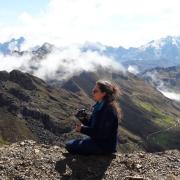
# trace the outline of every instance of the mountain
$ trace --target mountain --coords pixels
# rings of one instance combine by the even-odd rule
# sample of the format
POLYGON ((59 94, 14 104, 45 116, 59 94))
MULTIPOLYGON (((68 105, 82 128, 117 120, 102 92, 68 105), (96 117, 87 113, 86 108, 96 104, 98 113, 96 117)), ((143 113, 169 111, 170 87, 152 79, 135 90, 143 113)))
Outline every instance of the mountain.
MULTIPOLYGON (((60 86, 61 87, 71 92, 82 92, 86 94, 92 99, 91 91, 95 83, 99 79, 107 79, 112 80, 118 84, 123 94, 120 100, 120 107, 122 108, 124 115, 123 121, 119 124, 121 125, 119 131, 120 136, 120 140, 123 145, 126 145, 126 149, 146 148, 149 150, 159 150, 175 148, 180 148, 180 142, 175 141, 180 138, 180 128, 179 124, 180 116, 180 104, 178 104, 172 100, 166 97, 154 87, 145 82, 143 79, 131 73, 125 74, 121 72, 114 72, 100 69, 96 72, 82 72, 80 75, 74 76, 60 86)), ((125 147, 120 144, 118 148, 122 150, 125 147)))
POLYGON ((170 67, 162 68, 164 67, 158 67, 146 70, 143 72, 138 74, 138 76, 142 77, 145 81, 149 83, 155 87, 160 91, 171 98, 180 102, 180 66, 174 66, 170 67))
POLYGON ((58 80, 54 85, 54 81, 48 83, 28 73, 24 73, 15 69, 9 73, 5 71, 0 71, 0 109, 1 121, 0 125, 1 139, 1 143, 5 143, 14 142, 28 138, 49 144, 63 144, 64 141, 72 137, 77 137, 82 136, 77 133, 74 133, 72 127, 76 120, 73 114, 75 113, 77 108, 84 107, 89 108, 93 103, 91 92, 92 89, 95 84, 95 81, 103 77, 111 78, 121 86, 124 93, 120 102, 120 104, 124 112, 124 119, 119 127, 119 140, 118 151, 131 151, 138 150, 153 151, 174 148, 180 148, 180 145, 172 141, 179 136, 179 129, 177 126, 177 132, 172 133, 168 131, 168 135, 164 131, 171 126, 175 126, 180 115, 179 106, 175 106, 175 102, 170 100, 164 96, 154 88, 144 82, 143 80, 132 74, 112 73, 100 68, 97 72, 83 72, 79 75, 58 84, 58 80), (160 130, 166 138, 159 145, 153 138, 163 138, 158 136, 151 136, 151 138, 147 139, 149 135, 160 130), (166 144, 167 141, 172 143, 166 144))
POLYGON ((17 39, 14 38, 7 42, 1 43, 0 44, 0 53, 4 55, 9 55, 13 53, 15 51, 21 51, 21 47, 24 42, 25 42, 25 38, 23 37, 21 37, 17 39))
MULTIPOLYGON (((94 43, 90 42, 86 42, 79 47, 82 52, 90 51, 99 53, 100 55, 104 55, 114 59, 122 64, 126 69, 137 68, 136 73, 145 71, 145 70, 157 67, 161 67, 180 66, 180 36, 168 36, 166 37, 151 41, 146 44, 136 47, 124 48, 123 46, 115 47, 104 45, 98 42, 94 43)), ((55 49, 59 49, 59 54, 64 47, 57 47, 54 45, 47 42, 41 45, 42 46, 38 45, 26 50, 27 51, 21 51, 21 47, 25 40, 22 36, 21 38, 9 40, 8 42, 0 43, 0 53, 5 55, 10 54, 10 55, 14 53, 21 56, 28 53, 32 56, 32 60, 36 62, 31 64, 38 64, 39 59, 43 59, 44 58, 55 49)))
POLYGON ((120 46, 121 47, 114 47, 103 45, 100 43, 95 43, 87 42, 81 47, 82 51, 95 51, 113 58, 122 63, 127 69, 130 65, 133 66, 137 66, 140 72, 141 72, 147 69, 157 67, 166 67, 180 65, 180 36, 167 36, 167 37, 156 40, 151 41, 146 44, 136 48, 136 47, 125 48, 120 46))
MULTIPOLYGON (((72 93, 68 92, 63 89, 57 89, 46 84, 43 80, 31 75, 28 73, 24 73, 18 70, 14 70, 9 73, 5 71, 0 71, 0 144, 10 143, 22 140, 28 138, 36 140, 39 142, 55 144, 62 143, 67 138, 72 136, 72 128, 77 120, 74 116, 77 108, 81 108, 90 106, 93 102, 87 97, 85 98, 72 93)), ((79 135, 77 133, 73 133, 73 136, 79 135)))
POLYGON ((74 115, 78 108, 89 108, 95 103, 92 99, 91 91, 97 80, 103 78, 109 79, 115 81, 122 89, 123 94, 119 103, 124 113, 124 117, 122 121, 119 125, 119 138, 118 151, 127 152, 142 150, 147 151, 156 151, 168 149, 180 148, 180 144, 175 140, 180 138, 180 129, 178 124, 178 120, 180 116, 180 106, 174 104, 174 102, 164 96, 152 86, 144 82, 144 80, 131 73, 125 74, 121 72, 114 72, 104 69, 100 69, 96 72, 87 72, 85 71, 63 82, 51 81, 46 82, 28 73, 25 73, 18 70, 14 70, 10 72, 2 71, 0 73, 0 126, 1 138, 0 142, 3 144, 14 142, 28 138, 48 144, 64 144, 64 142, 70 138, 80 137, 85 136, 73 131, 74 124, 77 120, 74 115))
POLYGON ((41 59, 45 57, 45 55, 46 55, 52 52, 53 48, 55 48, 55 46, 51 44, 46 42, 47 43, 42 44, 42 46, 37 46, 32 48, 34 49, 30 49, 32 50, 32 54, 33 54, 39 58, 41 58, 41 59))
POLYGON ((102 155, 100 156, 95 155, 87 156, 68 154, 64 147, 60 146, 55 146, 43 144, 40 144, 35 141, 31 140, 24 140, 26 141, 17 142, 10 145, 7 145, 0 148, 0 179, 52 179, 57 180, 61 179, 88 180, 98 180, 102 179, 107 180, 117 179, 134 180, 145 180, 149 179, 153 180, 162 179, 176 180, 180 179, 179 163, 180 157, 180 151, 176 150, 166 150, 165 152, 147 153, 143 152, 123 153, 117 153, 107 156, 102 155))

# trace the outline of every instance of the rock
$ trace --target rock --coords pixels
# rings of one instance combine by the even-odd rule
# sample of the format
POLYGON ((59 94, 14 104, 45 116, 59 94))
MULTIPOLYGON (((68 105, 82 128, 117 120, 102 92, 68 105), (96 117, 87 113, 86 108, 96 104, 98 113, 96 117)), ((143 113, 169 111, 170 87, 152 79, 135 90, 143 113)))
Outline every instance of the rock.
POLYGON ((23 146, 25 145, 25 142, 20 142, 20 145, 23 146))
POLYGON ((37 154, 41 151, 38 149, 36 149, 33 151, 37 154))
POLYGON ((9 88, 9 93, 10 93, 20 100, 27 102, 30 100, 30 96, 29 96, 25 93, 26 92, 19 88, 18 89, 16 88, 11 88, 10 90, 9 88))
POLYGON ((143 165, 137 164, 136 163, 136 168, 141 168, 142 166, 143 165))
POLYGON ((126 175, 125 180, 145 180, 145 178, 141 176, 127 176, 126 175))
POLYGON ((0 71, 0 81, 7 81, 9 78, 9 73, 6 71, 0 71))
POLYGON ((9 80, 14 82, 18 84, 25 89, 30 90, 38 89, 36 87, 36 86, 28 73, 24 73, 18 70, 12 70, 9 75, 10 75, 9 80))
POLYGON ((145 156, 145 154, 141 153, 139 153, 139 157, 142 158, 146 157, 145 156))
POLYGON ((57 180, 61 179, 90 180, 98 179, 107 180, 117 179, 132 180, 157 180, 161 179, 174 180, 180 180, 180 163, 176 160, 180 159, 180 150, 169 150, 164 153, 143 153, 143 157, 144 158, 139 158, 142 154, 136 152, 127 154, 121 153, 117 153, 110 155, 102 155, 98 156, 94 155, 84 156, 85 155, 71 154, 66 151, 63 146, 40 144, 33 140, 28 139, 23 141, 14 143, 10 145, 5 145, 0 148, 0 180, 13 179, 50 179, 57 180))

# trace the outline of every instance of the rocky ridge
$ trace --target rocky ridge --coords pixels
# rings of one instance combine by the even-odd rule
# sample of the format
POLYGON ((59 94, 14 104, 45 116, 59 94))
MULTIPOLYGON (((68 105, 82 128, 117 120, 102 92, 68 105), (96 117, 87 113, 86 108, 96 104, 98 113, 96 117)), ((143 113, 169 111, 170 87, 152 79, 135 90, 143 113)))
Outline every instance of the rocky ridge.
POLYGON ((64 147, 55 145, 40 144, 33 140, 28 139, 26 140, 17 142, 10 145, 5 145, 0 148, 0 180, 19 179, 17 180, 34 179, 54 179, 52 180, 59 179, 87 180, 110 179, 117 179, 130 180, 134 179, 149 180, 180 180, 180 151, 176 149, 172 150, 167 150, 162 152, 148 153, 142 151, 131 153, 117 153, 110 155, 98 155, 100 156, 92 155, 88 156, 68 153, 64 147))

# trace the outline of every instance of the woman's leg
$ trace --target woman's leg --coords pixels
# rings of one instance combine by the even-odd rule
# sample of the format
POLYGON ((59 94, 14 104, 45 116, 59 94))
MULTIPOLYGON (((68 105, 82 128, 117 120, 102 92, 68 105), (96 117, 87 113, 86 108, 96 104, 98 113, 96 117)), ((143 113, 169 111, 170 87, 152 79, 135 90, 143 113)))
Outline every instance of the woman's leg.
POLYGON ((70 140, 65 143, 65 147, 68 152, 73 153, 77 153, 78 152, 78 148, 79 142, 81 139, 72 139, 70 140))
POLYGON ((103 150, 98 147, 91 138, 87 137, 89 138, 81 139, 75 139, 69 140, 66 144, 66 148, 69 152, 74 153, 82 154, 86 155, 95 154, 102 154, 104 153, 103 150))
POLYGON ((87 138, 82 140, 79 142, 79 153, 86 155, 97 154, 103 154, 103 150, 99 148, 91 138, 87 138))

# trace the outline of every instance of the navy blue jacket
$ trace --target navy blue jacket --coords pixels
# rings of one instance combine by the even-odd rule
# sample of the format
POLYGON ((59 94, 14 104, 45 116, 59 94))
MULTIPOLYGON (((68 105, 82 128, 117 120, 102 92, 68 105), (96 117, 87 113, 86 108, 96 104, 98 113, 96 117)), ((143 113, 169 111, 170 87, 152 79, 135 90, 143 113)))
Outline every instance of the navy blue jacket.
POLYGON ((103 106, 100 110, 93 113, 91 115, 89 119, 89 120, 83 122, 84 126, 81 127, 81 131, 80 132, 87 135, 91 137, 91 139, 95 141, 104 151, 109 152, 117 152, 116 148, 117 142, 118 121, 118 119, 117 114, 114 108, 106 102, 105 102, 103 106))

